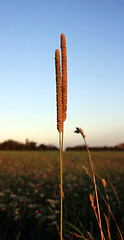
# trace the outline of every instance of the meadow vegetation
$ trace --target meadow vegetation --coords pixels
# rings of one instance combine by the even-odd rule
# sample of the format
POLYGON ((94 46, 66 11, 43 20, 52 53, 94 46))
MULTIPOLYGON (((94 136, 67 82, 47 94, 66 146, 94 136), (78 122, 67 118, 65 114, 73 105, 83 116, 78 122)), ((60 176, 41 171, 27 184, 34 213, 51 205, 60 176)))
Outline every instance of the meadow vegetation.
MULTIPOLYGON (((7 239, 24 239, 22 240, 31 239, 42 240, 49 239, 60 239, 59 233, 57 229, 60 223, 60 190, 59 159, 58 152, 41 151, 33 151, 29 152, 23 151, 19 152, 9 151, 1 151, 0 154, 0 240, 7 239)), ((100 233, 98 225, 90 200, 90 194, 92 194, 94 190, 94 185, 92 180, 90 179, 89 174, 92 174, 87 152, 85 151, 81 152, 70 151, 64 152, 63 169, 63 239, 75 239, 82 234, 82 239, 91 239, 88 234, 89 231, 94 238, 92 239, 100 239, 100 233), (75 228, 71 226, 72 223, 75 227, 75 228)), ((103 230, 105 234, 106 239, 109 239, 108 236, 104 212, 106 214, 109 220, 110 231, 112 240, 116 239, 120 239, 117 228, 105 203, 103 197, 109 202, 111 209, 120 228, 122 234, 124 234, 124 189, 123 185, 124 181, 124 152, 108 151, 104 152, 101 151, 97 152, 91 152, 96 178, 98 189, 103 230), (107 184, 105 190, 101 179, 105 179, 107 184), (106 192, 109 198, 110 199, 106 199, 106 192)))

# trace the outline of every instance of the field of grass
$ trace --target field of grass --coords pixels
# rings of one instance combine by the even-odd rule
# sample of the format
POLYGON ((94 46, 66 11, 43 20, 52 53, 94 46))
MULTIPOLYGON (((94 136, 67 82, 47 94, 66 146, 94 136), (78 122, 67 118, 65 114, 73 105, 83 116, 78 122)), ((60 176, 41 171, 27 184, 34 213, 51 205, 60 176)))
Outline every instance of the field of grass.
MULTIPOLYGON (((60 213, 60 194, 59 159, 59 152, 40 152, 36 151, 28 152, 1 151, 0 154, 0 240, 23 240, 41 240, 39 239, 45 240, 60 239, 56 223, 59 225, 60 213)), ((63 210, 63 235, 64 239, 77 239, 76 234, 82 235, 67 222, 71 223, 81 231, 88 240, 90 238, 87 232, 90 232, 95 239, 100 239, 100 233, 93 209, 90 202, 90 195, 94 190, 94 186, 92 181, 83 166, 87 168, 91 175, 91 170, 87 152, 64 152, 63 169, 63 189, 64 193, 63 210), (68 233, 73 232, 77 234, 68 233)), ((112 239, 120 239, 116 226, 103 199, 103 197, 110 203, 111 209, 120 228, 122 234, 124 234, 124 159, 124 152, 108 151, 100 152, 91 152, 95 173, 97 173, 96 177, 99 190, 99 196, 103 230, 105 234, 106 239, 108 239, 107 230, 104 213, 107 215, 109 222, 112 239), (106 188, 106 192, 98 175, 105 180, 107 184, 106 188), (106 197, 106 193, 109 197, 109 201, 106 197)))

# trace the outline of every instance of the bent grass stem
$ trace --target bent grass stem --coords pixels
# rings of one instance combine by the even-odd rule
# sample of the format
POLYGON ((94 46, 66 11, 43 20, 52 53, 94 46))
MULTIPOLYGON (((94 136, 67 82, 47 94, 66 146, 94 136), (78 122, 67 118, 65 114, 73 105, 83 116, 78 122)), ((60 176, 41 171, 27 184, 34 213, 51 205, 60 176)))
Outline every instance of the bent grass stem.
POLYGON ((80 128, 76 128, 75 134, 76 133, 81 134, 84 140, 85 145, 89 156, 91 168, 92 172, 94 185, 96 198, 97 207, 98 215, 99 224, 98 224, 100 229, 101 237, 102 240, 106 240, 105 239, 102 228, 101 219, 100 213, 99 202, 98 197, 97 186, 95 176, 93 165, 89 149, 85 139, 86 137, 82 129, 80 128))

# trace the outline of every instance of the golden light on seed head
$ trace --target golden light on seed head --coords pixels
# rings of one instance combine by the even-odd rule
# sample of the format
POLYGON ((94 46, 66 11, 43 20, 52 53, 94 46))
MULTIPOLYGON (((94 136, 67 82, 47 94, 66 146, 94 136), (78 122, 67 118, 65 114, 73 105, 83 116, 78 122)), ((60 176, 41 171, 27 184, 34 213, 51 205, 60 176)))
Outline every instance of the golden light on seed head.
POLYGON ((62 108, 62 91, 61 76, 61 72, 60 57, 60 53, 58 49, 55 52, 55 61, 56 77, 56 92, 57 108, 57 128, 60 133, 62 132, 63 121, 62 108))
POLYGON ((66 45, 66 41, 65 36, 62 32, 61 37, 61 52, 62 68, 62 97, 63 113, 63 121, 67 120, 66 119, 67 102, 67 56, 66 45))

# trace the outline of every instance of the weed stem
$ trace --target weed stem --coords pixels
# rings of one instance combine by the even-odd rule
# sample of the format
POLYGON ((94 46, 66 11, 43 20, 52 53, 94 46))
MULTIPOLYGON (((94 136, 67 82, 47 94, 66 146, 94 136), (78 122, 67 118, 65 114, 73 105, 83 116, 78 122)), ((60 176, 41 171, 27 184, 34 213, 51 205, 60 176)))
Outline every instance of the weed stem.
POLYGON ((102 228, 101 219, 100 212, 99 203, 97 190, 97 186, 95 176, 93 165, 89 149, 85 139, 86 137, 82 129, 81 128, 77 128, 76 126, 76 129, 75 133, 81 134, 84 140, 85 145, 89 156, 91 167, 92 171, 93 179, 95 190, 96 200, 97 204, 98 218, 99 222, 98 223, 100 230, 101 236, 101 240, 105 240, 105 239, 102 228))
POLYGON ((62 188, 62 150, 61 137, 61 133, 59 133, 59 141, 60 155, 60 200, 61 204, 60 219, 60 239, 62 240, 62 219, 63 207, 62 204, 63 206, 62 201, 62 191, 63 193, 62 188))

